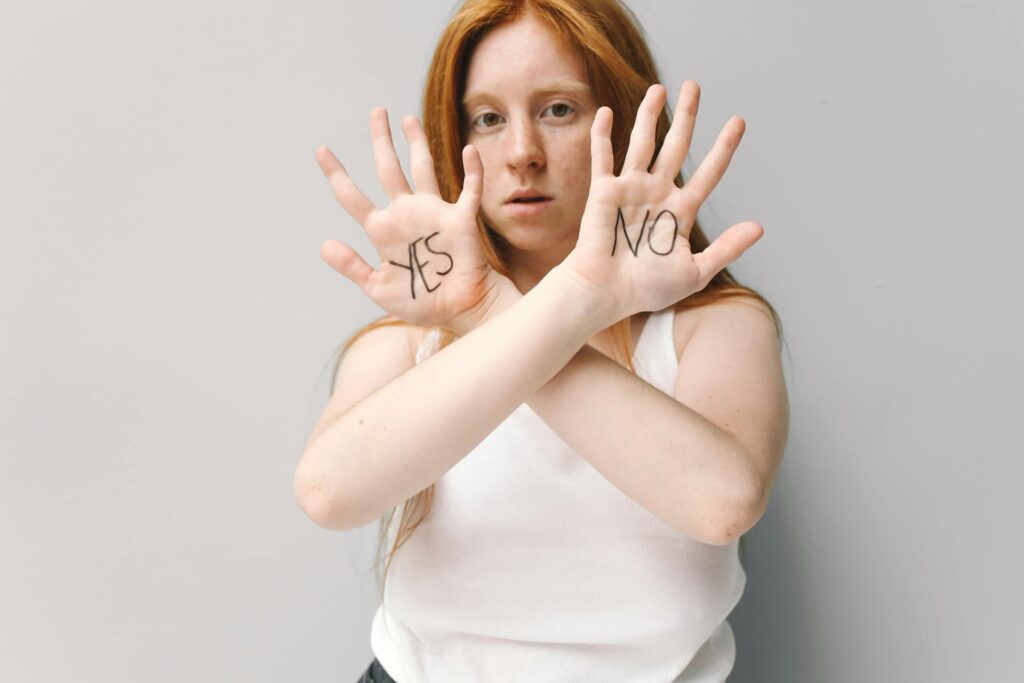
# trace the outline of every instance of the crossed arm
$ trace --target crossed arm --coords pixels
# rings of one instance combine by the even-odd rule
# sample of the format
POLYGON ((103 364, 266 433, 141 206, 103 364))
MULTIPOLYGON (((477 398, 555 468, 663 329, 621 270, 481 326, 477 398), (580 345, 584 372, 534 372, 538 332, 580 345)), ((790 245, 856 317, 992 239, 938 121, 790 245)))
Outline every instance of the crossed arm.
POLYGON ((496 305, 480 326, 322 425, 306 447, 296 479, 297 495, 310 516, 327 528, 352 528, 365 524, 439 479, 525 401, 568 444, 620 490, 682 533, 707 543, 726 543, 748 530, 760 517, 784 441, 786 404, 781 375, 775 371, 774 327, 761 311, 742 304, 713 307, 695 331, 681 360, 675 397, 667 395, 585 344, 587 340, 610 324, 608 306, 578 278, 557 267, 516 303, 496 305), (717 423, 681 401, 699 407, 717 423))
POLYGON ((525 400, 529 406, 561 438, 618 489, 670 525, 690 536, 714 544, 730 542, 750 529, 762 515, 781 459, 788 431, 788 404, 775 328, 765 305, 734 301, 710 306, 700 312, 701 318, 680 359, 674 394, 669 396, 590 346, 583 346, 553 378, 525 400))

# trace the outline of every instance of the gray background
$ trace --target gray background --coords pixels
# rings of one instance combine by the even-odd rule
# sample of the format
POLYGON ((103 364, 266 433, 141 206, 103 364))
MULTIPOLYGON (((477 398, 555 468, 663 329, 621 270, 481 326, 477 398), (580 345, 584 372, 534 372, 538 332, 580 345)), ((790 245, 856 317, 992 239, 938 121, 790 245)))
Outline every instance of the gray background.
MULTIPOLYGON (((313 158, 317 144, 331 145, 372 198, 384 199, 373 173, 367 114, 381 103, 397 118, 416 111, 427 59, 452 2, 34 2, 7 0, 0 11, 0 227, 0 506, 0 679, 7 681, 353 681, 370 661, 369 624, 377 602, 370 567, 376 526, 338 534, 317 528, 292 499, 292 477, 302 446, 327 398, 328 367, 341 340, 381 311, 317 256, 324 239, 345 238, 376 265, 369 242, 336 203, 313 158)), ((747 132, 729 171, 700 216, 712 237, 739 220, 758 220, 767 233, 732 269, 771 300, 784 319, 792 424, 787 452, 767 514, 748 536, 749 588, 731 617, 740 650, 732 682, 1004 681, 1018 678, 1022 518, 1015 497, 1023 470, 1017 441, 1022 373, 1020 235, 1023 7, 1017 2, 634 1, 672 92, 688 77, 703 87, 692 159, 701 160, 730 114, 745 116, 747 132)))

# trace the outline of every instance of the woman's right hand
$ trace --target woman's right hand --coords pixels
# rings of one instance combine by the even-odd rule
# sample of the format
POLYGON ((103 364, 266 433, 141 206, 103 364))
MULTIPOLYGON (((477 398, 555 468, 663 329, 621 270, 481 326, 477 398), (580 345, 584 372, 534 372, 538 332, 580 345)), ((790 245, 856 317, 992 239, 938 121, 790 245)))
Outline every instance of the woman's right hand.
POLYGON ((415 192, 410 188, 395 151, 386 110, 380 106, 371 112, 371 127, 377 174, 391 202, 384 208, 377 208, 356 186, 340 162, 326 146, 317 148, 316 158, 342 207, 364 228, 380 257, 381 269, 376 271, 350 246, 338 240, 327 240, 319 249, 322 260, 351 281, 384 310, 414 325, 444 327, 462 335, 475 327, 508 288, 518 291, 512 281, 493 270, 484 255, 476 221, 482 188, 483 168, 478 151, 470 145, 463 148, 464 187, 456 203, 447 203, 440 196, 433 163, 424 132, 417 119, 411 115, 403 120, 403 128, 409 144, 415 192))

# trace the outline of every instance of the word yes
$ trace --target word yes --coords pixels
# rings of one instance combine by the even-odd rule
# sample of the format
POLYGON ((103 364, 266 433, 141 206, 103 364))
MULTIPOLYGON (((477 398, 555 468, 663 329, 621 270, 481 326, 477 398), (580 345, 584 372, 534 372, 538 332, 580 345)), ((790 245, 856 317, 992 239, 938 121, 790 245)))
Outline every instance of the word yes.
POLYGON ((435 271, 436 275, 443 276, 451 271, 454 264, 450 254, 442 251, 436 251, 431 248, 429 243, 430 239, 436 236, 440 232, 435 232, 425 238, 419 238, 408 245, 409 261, 408 265, 389 260, 389 263, 410 271, 410 286, 412 298, 416 299, 416 281, 418 276, 429 294, 440 286, 440 281, 432 287, 428 283, 423 269, 430 261, 420 261, 417 249, 417 244, 422 241, 425 248, 431 253, 446 257, 449 261, 449 267, 443 271, 435 271))

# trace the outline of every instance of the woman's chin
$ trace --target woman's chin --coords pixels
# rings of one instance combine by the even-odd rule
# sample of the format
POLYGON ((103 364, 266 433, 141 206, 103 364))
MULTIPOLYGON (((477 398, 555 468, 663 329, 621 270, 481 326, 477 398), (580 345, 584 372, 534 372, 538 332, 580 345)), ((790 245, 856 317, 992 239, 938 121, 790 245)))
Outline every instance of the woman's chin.
POLYGON ((563 251, 567 253, 575 244, 579 233, 567 234, 564 229, 564 223, 548 216, 536 216, 532 217, 520 216, 513 218, 506 217, 498 223, 486 221, 491 231, 511 249, 522 252, 563 251))

